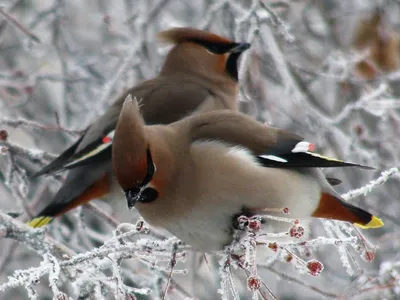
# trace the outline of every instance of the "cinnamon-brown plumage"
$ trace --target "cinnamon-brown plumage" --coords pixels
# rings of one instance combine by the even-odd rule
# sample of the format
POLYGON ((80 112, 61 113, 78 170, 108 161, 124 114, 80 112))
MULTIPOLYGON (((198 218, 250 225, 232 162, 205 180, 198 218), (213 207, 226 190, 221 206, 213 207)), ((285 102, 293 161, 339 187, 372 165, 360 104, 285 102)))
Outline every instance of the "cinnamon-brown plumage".
POLYGON ((145 126, 141 120, 139 108, 135 101, 127 100, 123 106, 114 137, 113 152, 113 168, 118 182, 125 193, 129 208, 135 206, 146 221, 152 225, 162 227, 198 250, 205 251, 220 250, 232 240, 233 225, 234 217, 242 213, 251 214, 263 213, 263 209, 274 209, 288 207, 292 218, 320 217, 352 222, 364 228, 373 228, 383 226, 382 222, 373 215, 344 201, 333 189, 321 172, 320 167, 343 167, 348 166, 367 167, 321 156, 310 151, 311 145, 300 137, 275 128, 268 127, 241 113, 229 111, 217 111, 189 117, 169 125, 145 126))
POLYGON ((71 169, 64 184, 48 205, 29 224, 35 227, 39 227, 48 223, 53 217, 65 212, 67 207, 71 210, 75 205, 79 205, 112 191, 117 190, 111 168, 111 149, 113 134, 124 99, 129 94, 139 99, 143 105, 142 114, 146 124, 167 124, 178 120, 187 115, 221 109, 237 110, 237 62, 241 53, 250 47, 248 43, 236 43, 230 40, 211 33, 190 28, 176 28, 160 33, 162 39, 174 44, 167 56, 161 71, 156 78, 144 82, 130 89, 120 96, 112 106, 99 118, 89 126, 82 137, 50 164, 38 172, 35 176, 71 169), (98 181, 108 179, 108 189, 98 185, 98 181))

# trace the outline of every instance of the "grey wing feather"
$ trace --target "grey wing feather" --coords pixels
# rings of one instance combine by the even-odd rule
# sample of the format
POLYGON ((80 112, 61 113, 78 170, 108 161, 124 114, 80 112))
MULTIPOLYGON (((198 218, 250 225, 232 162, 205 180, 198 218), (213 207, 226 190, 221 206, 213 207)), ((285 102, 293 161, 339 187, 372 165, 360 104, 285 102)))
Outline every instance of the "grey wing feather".
MULTIPOLYGON (((143 82, 140 85, 128 90, 118 98, 116 102, 109 108, 107 112, 90 125, 83 136, 51 163, 35 174, 34 177, 46 174, 55 173, 66 169, 66 165, 78 159, 102 144, 102 138, 115 129, 121 108, 126 96, 130 94, 138 99, 143 99, 143 103, 141 110, 143 116, 147 124, 169 124, 191 113, 197 109, 210 94, 208 90, 189 79, 177 81, 169 77, 159 77, 159 78, 143 82), (179 82, 179 88, 176 87, 176 82, 179 82)), ((76 165, 69 166, 68 169, 84 165, 99 161, 92 158, 86 161, 81 161, 76 165)))

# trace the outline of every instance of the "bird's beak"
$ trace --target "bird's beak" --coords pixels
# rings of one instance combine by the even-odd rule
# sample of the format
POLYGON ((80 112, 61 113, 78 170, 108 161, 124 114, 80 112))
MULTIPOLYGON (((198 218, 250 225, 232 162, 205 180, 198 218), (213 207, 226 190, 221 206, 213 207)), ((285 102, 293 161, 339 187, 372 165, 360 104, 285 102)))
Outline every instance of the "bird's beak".
POLYGON ((132 209, 140 199, 140 195, 141 189, 139 188, 133 188, 135 189, 130 189, 125 191, 125 195, 127 202, 129 210, 130 209, 132 209))
POLYGON ((234 47, 228 52, 233 53, 241 53, 245 51, 251 47, 251 44, 249 43, 237 43, 235 47, 234 47))

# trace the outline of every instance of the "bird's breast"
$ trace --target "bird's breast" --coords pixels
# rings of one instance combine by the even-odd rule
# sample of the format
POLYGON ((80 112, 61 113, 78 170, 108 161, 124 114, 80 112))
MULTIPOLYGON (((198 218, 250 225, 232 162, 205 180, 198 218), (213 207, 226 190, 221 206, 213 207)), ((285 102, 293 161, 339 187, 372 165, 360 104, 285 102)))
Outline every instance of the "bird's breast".
POLYGON ((201 251, 219 250, 231 242, 233 230, 233 218, 245 209, 256 209, 260 211, 265 208, 280 208, 289 207, 291 213, 290 217, 296 218, 309 217, 315 209, 319 200, 320 189, 312 176, 304 175, 292 170, 272 168, 266 168, 259 165, 248 151, 237 147, 229 147, 223 144, 214 142, 198 142, 191 147, 191 152, 174 182, 162 198, 158 199, 152 203, 136 205, 140 213, 152 225, 163 227, 188 244, 201 251))

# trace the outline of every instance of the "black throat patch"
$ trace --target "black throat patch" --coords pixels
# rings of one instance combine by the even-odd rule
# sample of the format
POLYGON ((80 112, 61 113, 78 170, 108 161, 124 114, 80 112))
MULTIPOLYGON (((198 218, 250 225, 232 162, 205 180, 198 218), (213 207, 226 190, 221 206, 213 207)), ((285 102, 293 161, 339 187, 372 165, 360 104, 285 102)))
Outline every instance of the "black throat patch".
POLYGON ((127 199, 129 209, 133 208, 137 202, 144 203, 149 203, 157 199, 158 195, 158 191, 151 187, 145 187, 150 183, 153 178, 156 168, 154 163, 152 159, 151 153, 148 147, 146 152, 147 164, 147 169, 145 177, 138 185, 131 189, 124 190, 126 199, 127 199))

